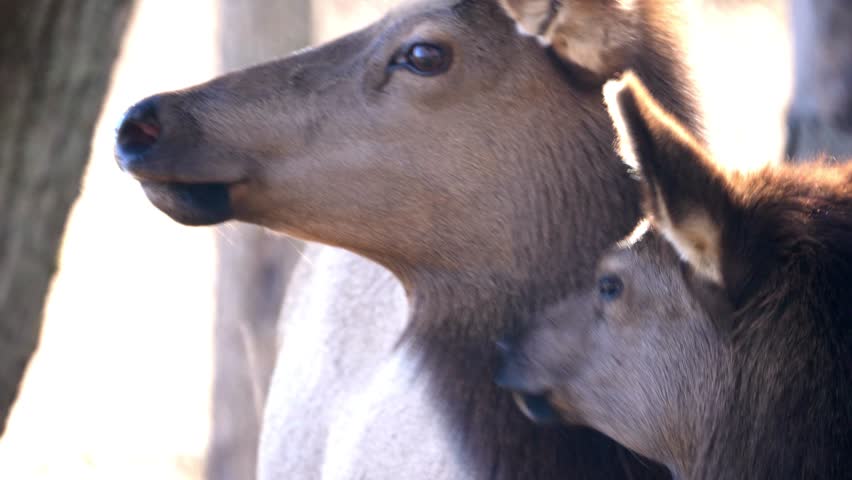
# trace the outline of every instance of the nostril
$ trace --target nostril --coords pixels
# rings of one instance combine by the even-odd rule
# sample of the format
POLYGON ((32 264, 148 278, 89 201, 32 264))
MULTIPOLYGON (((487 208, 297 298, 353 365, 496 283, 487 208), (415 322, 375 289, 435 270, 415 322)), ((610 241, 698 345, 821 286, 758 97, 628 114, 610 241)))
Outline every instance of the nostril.
POLYGON ((118 156, 123 160, 127 161, 148 151, 156 144, 161 134, 161 127, 157 117, 156 107, 153 100, 149 99, 137 104, 127 112, 118 129, 116 139, 118 156))
POLYGON ((119 132, 119 142, 123 148, 146 148, 156 142, 159 136, 160 128, 158 125, 135 120, 129 120, 123 124, 119 132))

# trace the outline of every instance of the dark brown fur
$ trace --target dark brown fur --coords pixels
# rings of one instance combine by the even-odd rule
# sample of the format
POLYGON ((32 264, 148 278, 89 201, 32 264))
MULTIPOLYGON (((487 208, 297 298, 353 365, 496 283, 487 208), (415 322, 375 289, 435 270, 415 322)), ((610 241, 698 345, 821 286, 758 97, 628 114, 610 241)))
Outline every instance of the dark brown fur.
MULTIPOLYGON (((611 147, 615 136, 600 96, 600 86, 575 83, 535 42, 519 37, 494 1, 467 0, 441 5, 424 4, 392 15, 377 24, 320 48, 218 79, 185 91, 152 98, 162 133, 155 146, 138 157, 119 150, 122 166, 141 180, 152 202, 185 223, 212 223, 232 218, 257 223, 305 239, 344 247, 381 263, 403 281, 411 302, 411 324, 404 340, 422 352, 423 374, 431 378, 435 399, 460 446, 475 477, 492 479, 621 478, 665 478, 657 467, 640 461, 597 433, 579 430, 538 430, 515 411, 510 398, 490 383, 495 360, 493 342, 533 312, 580 287, 603 249, 626 233, 639 216, 637 187, 611 147), (453 66, 443 75, 424 77, 386 67, 404 45, 417 39, 440 43, 453 51, 453 66), (211 187, 200 193, 198 183, 211 187)), ((698 125, 674 45, 666 42, 666 31, 636 38, 647 45, 626 58, 624 68, 635 67, 684 123, 698 125)))
POLYGON ((636 159, 642 175, 645 208, 655 232, 606 256, 599 267, 602 292, 589 292, 554 306, 513 352, 500 380, 509 387, 548 397, 566 419, 595 427, 643 454, 669 465, 679 478, 850 478, 852 471, 852 265, 852 166, 821 164, 802 166, 771 166, 754 173, 735 173, 716 162, 670 116, 666 115, 635 78, 630 77, 616 99, 628 158, 636 159), (625 285, 616 299, 604 293, 615 276, 625 285), (625 416, 628 404, 637 417, 625 416), (678 255, 691 267, 684 270, 678 255))

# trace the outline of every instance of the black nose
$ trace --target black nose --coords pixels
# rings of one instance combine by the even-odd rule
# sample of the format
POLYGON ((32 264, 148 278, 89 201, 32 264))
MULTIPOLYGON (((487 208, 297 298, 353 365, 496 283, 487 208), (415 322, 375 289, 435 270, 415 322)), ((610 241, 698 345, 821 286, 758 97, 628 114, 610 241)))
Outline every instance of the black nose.
POLYGON ((128 110, 117 130, 116 141, 116 158, 121 168, 127 170, 131 163, 141 158, 155 146, 161 135, 161 126, 158 119, 156 98, 152 97, 137 104, 128 110))

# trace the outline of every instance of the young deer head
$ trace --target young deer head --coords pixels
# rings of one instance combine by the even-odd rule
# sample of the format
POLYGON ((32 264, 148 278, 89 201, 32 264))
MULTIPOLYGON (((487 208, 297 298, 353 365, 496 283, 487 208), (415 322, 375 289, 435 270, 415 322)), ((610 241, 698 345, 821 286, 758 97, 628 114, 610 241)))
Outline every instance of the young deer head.
POLYGON ((670 466, 678 478, 841 478, 852 465, 852 304, 852 167, 817 165, 806 167, 776 166, 751 174, 734 173, 712 159, 648 94, 639 82, 629 74, 612 104, 626 161, 639 168, 645 209, 652 230, 645 235, 640 229, 601 259, 595 288, 566 299, 547 310, 516 344, 503 344, 506 362, 497 382, 519 393, 519 402, 528 415, 592 426, 638 452, 670 466))

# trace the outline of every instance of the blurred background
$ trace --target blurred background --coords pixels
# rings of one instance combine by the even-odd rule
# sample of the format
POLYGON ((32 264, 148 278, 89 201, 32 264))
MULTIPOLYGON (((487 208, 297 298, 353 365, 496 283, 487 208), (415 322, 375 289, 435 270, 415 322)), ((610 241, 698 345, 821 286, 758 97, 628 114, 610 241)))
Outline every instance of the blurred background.
MULTIPOLYGON (((51 284, 52 265, 36 276, 48 288, 38 349, 30 363, 0 443, 0 479, 149 479, 251 478, 261 411, 274 359, 277 314, 290 269, 299 260, 300 244, 245 225, 193 229, 177 225, 149 204, 136 182, 119 171, 112 157, 113 130, 125 108, 147 95, 199 83, 220 74, 338 36, 378 18, 396 1, 364 0, 141 0, 125 3, 111 13, 102 5, 89 28, 115 32, 113 51, 101 52, 99 60, 107 71, 114 57, 113 77, 103 77, 103 105, 95 127, 89 156, 87 144, 77 148, 86 164, 81 193, 73 204, 65 230, 56 229, 59 258, 51 284)), ((746 167, 774 159, 803 156, 818 150, 849 154, 850 139, 843 115, 826 111, 844 102, 822 98, 837 89, 848 99, 849 43, 835 43, 851 23, 837 31, 838 14, 813 8, 840 9, 833 2, 717 0, 693 3, 697 15, 689 34, 689 52, 706 106, 709 137, 717 153, 746 167), (848 80, 832 90, 823 87, 839 75, 848 80)), ((15 290, 5 285, 0 272, 0 315, 37 325, 41 312, 14 308, 15 290)), ((16 265, 8 258, 21 258, 14 248, 8 229, 0 232, 0 270, 16 265)), ((39 215, 9 212, 8 205, 2 215, 28 225, 39 215)), ((7 148, 0 159, 0 200, 3 196, 3 163, 13 155, 7 148)), ((5 34, 1 58, 11 59, 10 34, 5 34)), ((34 347, 39 329, 31 328, 27 337, 34 347)), ((77 193, 72 180, 67 203, 77 193)), ((50 211, 64 212, 61 200, 50 211)))

